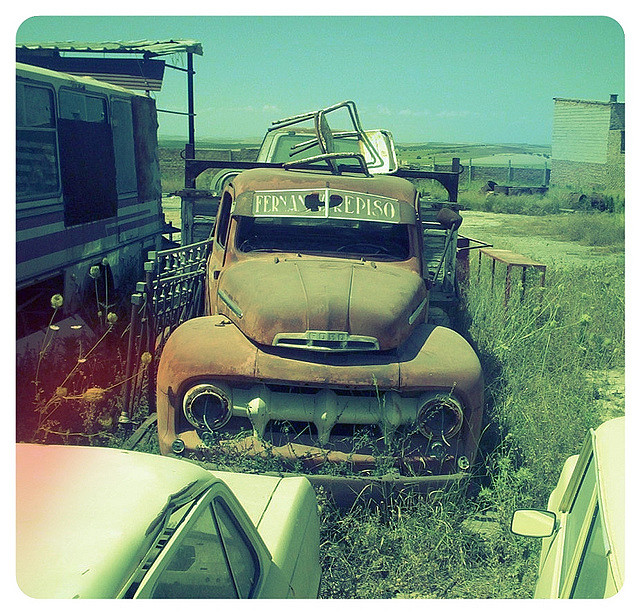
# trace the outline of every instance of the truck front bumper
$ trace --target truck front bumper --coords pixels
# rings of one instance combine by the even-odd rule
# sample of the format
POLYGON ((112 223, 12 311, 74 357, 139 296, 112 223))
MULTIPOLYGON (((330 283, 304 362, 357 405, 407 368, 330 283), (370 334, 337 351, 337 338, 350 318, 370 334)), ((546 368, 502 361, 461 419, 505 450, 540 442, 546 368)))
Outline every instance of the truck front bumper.
POLYGON ((393 352, 362 352, 355 354, 319 354, 296 350, 285 351, 253 344, 224 315, 191 319, 174 331, 164 348, 158 371, 157 404, 160 449, 163 454, 177 453, 209 460, 222 453, 255 458, 276 458, 295 471, 299 468, 328 476, 348 473, 371 484, 398 484, 399 479, 409 484, 435 484, 460 480, 474 460, 478 443, 483 405, 483 378, 478 359, 468 343, 452 329, 427 325, 419 326, 409 341, 393 352), (391 425, 391 439, 405 427, 410 430, 421 395, 443 391, 455 395, 465 408, 462 428, 451 441, 445 440, 436 455, 429 440, 410 435, 403 444, 389 447, 381 434, 391 425), (186 421, 183 411, 183 397, 190 388, 204 382, 223 383, 232 395, 233 420, 215 434, 215 445, 186 421), (265 431, 273 421, 308 422, 316 431, 316 436, 306 438, 297 433, 289 439, 281 434, 265 442, 265 431), (335 432, 352 428, 378 427, 377 445, 363 447, 351 444, 343 432, 341 445, 335 432), (244 427, 234 430, 230 428, 234 420, 244 420, 244 427), (264 415, 254 409, 264 406, 264 415), (388 478, 374 477, 387 474, 388 478))
POLYGON ((342 507, 349 506, 359 500, 372 501, 381 501, 407 493, 425 493, 431 490, 462 484, 470 477, 470 473, 457 468, 453 456, 440 464, 440 473, 403 475, 398 470, 399 465, 412 465, 417 471, 424 471, 433 459, 416 455, 410 458, 390 459, 390 472, 379 475, 380 458, 369 454, 349 453, 324 449, 309 445, 294 443, 278 446, 269 446, 253 436, 219 442, 218 446, 210 448, 204 445, 196 431, 186 431, 178 434, 178 439, 185 444, 185 449, 178 455, 182 455, 188 450, 189 456, 217 468, 216 460, 233 461, 234 457, 241 462, 249 458, 276 458, 293 468, 288 471, 271 472, 265 471, 260 473, 285 477, 304 475, 314 487, 342 507), (298 473, 295 468, 304 468, 305 473, 298 473))

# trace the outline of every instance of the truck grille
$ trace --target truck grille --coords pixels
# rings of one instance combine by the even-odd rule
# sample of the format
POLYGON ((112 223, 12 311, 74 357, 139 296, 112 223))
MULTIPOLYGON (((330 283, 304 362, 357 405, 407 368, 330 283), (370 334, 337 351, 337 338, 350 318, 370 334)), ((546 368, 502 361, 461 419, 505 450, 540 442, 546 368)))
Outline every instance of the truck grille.
POLYGON ((340 331, 308 331, 304 333, 279 333, 274 337, 273 346, 282 347, 304 349, 315 351, 333 352, 340 351, 375 351, 379 350, 379 343, 377 338, 359 335, 352 335, 346 332, 340 331))

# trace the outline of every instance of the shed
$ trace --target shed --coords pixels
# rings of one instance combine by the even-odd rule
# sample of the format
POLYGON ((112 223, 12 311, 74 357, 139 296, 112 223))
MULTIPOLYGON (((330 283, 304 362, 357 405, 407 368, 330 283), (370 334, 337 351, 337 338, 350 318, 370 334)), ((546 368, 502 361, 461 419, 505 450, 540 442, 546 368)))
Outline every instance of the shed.
POLYGON ((554 98, 554 107, 552 143, 551 185, 576 188, 583 190, 624 190, 625 146, 625 104, 617 101, 618 95, 612 94, 608 102, 561 98, 554 98))

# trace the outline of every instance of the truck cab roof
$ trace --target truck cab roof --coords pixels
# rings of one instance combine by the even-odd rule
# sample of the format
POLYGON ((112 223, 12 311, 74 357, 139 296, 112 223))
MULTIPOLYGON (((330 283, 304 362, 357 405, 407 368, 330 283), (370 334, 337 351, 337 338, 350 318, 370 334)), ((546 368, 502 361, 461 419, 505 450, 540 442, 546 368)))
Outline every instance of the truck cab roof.
MULTIPOLYGON (((327 200, 327 208, 336 207, 336 217, 348 218, 353 217, 348 213, 342 212, 338 207, 349 194, 362 197, 371 196, 396 203, 393 219, 384 219, 388 216, 376 216, 363 210, 362 215, 355 215, 354 219, 376 219, 380 221, 394 221, 398 223, 416 223, 418 213, 418 196, 415 188, 409 181, 393 176, 375 176, 367 177, 355 174, 334 175, 325 171, 306 171, 265 168, 257 168, 242 172, 232 181, 236 199, 234 215, 257 215, 256 204, 256 194, 263 193, 284 194, 296 192, 305 198, 312 194, 318 194, 323 203, 323 192, 336 193, 336 202, 327 200), (249 199, 241 196, 249 192, 249 199)), ((333 216, 327 210, 327 218, 333 216)), ((309 212, 302 207, 304 214, 309 212)))

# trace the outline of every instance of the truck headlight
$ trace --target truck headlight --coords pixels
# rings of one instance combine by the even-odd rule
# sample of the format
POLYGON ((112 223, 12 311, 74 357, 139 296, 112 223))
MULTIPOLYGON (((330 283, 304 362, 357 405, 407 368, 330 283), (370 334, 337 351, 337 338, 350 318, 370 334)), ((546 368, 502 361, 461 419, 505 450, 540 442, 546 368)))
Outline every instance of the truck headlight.
POLYGON ((451 437, 458 433, 462 425, 463 419, 463 408, 459 401, 453 397, 448 395, 439 395, 429 399, 423 403, 418 412, 417 419, 417 425, 420 432, 428 437, 436 436, 446 439, 451 437))
POLYGON ((220 429, 228 422, 232 414, 230 396, 219 388, 210 384, 198 384, 187 391, 184 396, 183 409, 185 416, 190 423, 197 428, 212 431, 220 429))

